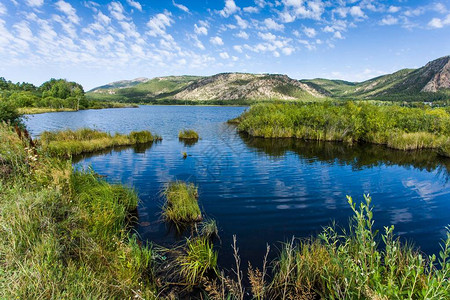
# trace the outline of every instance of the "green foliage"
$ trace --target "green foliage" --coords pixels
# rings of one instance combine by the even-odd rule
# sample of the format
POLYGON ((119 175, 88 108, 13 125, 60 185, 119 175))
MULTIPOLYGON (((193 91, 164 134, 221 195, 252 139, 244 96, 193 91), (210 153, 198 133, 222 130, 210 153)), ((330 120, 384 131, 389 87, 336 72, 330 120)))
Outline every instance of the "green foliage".
POLYGON ((181 269, 181 274, 185 279, 187 284, 194 286, 194 285, 198 285, 208 271, 212 271, 217 272, 217 252, 213 250, 213 246, 209 240, 209 239, 202 237, 196 238, 188 239, 186 245, 186 252, 184 255, 180 255, 177 259, 181 269))
POLYGON ((124 299, 137 298, 156 299, 153 266, 153 248, 139 245, 135 236, 131 236, 127 229, 132 218, 131 212, 136 209, 138 199, 135 193, 120 185, 110 185, 90 171, 73 171, 71 163, 47 157, 42 149, 33 147, 27 140, 19 138, 9 126, 0 125, 0 223, 0 299, 124 299), (14 176, 5 176, 5 170, 14 176))
POLYGON ((434 265, 437 259, 433 256, 425 257, 410 247, 402 245, 398 239, 394 238, 393 227, 385 227, 385 232, 381 235, 382 245, 379 245, 378 234, 373 228, 373 210, 370 197, 365 195, 365 201, 358 206, 348 197, 349 203, 354 213, 353 222, 348 232, 338 233, 334 227, 326 227, 318 238, 304 241, 285 243, 279 257, 275 262, 274 278, 271 284, 271 293, 278 299, 312 299, 317 297, 331 299, 442 299, 450 297, 450 286, 446 278, 450 275, 450 265, 448 261, 450 253, 450 231, 447 232, 447 238, 444 242, 440 255, 439 268, 434 265))
POLYGON ((153 135, 148 131, 131 132, 129 135, 125 135, 117 133, 114 135, 104 132, 87 128, 83 128, 76 130, 67 130, 52 132, 43 132, 40 137, 40 140, 45 151, 52 156, 65 157, 71 157, 83 153, 93 152, 117 146, 125 146, 148 143, 154 141, 161 140, 161 136, 153 135))
POLYGON ((238 128, 243 131, 253 136, 268 138, 286 138, 290 137, 314 140, 356 142, 360 141, 387 145, 392 148, 406 150, 429 148, 437 148, 445 144, 450 133, 450 115, 446 110, 439 108, 411 108, 392 105, 379 105, 364 103, 347 102, 343 103, 323 102, 311 103, 278 103, 253 105, 251 109, 232 122, 239 123, 238 128))
POLYGON ((10 104, 4 101, 0 100, 0 124, 3 122, 9 123, 15 125, 20 123, 21 116, 18 112, 16 108, 10 104))
POLYGON ((185 129, 180 131, 178 136, 180 140, 181 139, 189 139, 198 140, 199 138, 199 136, 197 132, 193 130, 187 129, 185 129))
POLYGON ((194 184, 190 183, 189 184, 179 181, 172 182, 167 185, 163 193, 166 199, 166 201, 163 207, 163 216, 167 221, 171 221, 175 223, 194 222, 201 221, 202 216, 198 202, 198 189, 194 184))
POLYGON ((200 234, 201 236, 206 238, 208 239, 212 239, 220 236, 219 235, 217 224, 215 220, 213 219, 207 219, 201 223, 200 234))

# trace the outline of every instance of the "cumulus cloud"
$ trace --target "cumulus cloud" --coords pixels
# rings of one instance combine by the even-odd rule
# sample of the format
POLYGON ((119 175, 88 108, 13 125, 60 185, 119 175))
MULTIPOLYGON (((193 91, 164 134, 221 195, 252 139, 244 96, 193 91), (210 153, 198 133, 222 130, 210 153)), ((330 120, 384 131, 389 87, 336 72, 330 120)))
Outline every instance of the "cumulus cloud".
POLYGON ((70 3, 60 0, 55 4, 57 9, 62 12, 68 17, 69 21, 73 23, 78 24, 80 20, 76 13, 76 11, 72 6, 70 3))
POLYGON ((398 23, 398 19, 390 15, 389 15, 385 17, 380 21, 381 26, 382 25, 394 25, 398 23))
POLYGON ((142 12, 142 6, 138 1, 128 0, 127 1, 127 2, 129 5, 142 12))
POLYGON ((166 28, 171 26, 174 22, 172 18, 171 19, 172 14, 167 11, 163 13, 160 13, 150 18, 150 19, 147 24, 147 26, 149 29, 148 34, 155 37, 158 36, 165 36, 166 34, 166 28))
POLYGON ((230 57, 228 53, 226 52, 222 52, 219 54, 222 59, 229 59, 230 57))
POLYGON ((28 0, 26 1, 29 6, 34 7, 41 7, 43 5, 44 1, 45 0, 28 0))
POLYGON ((126 17, 124 14, 124 9, 121 3, 119 2, 111 2, 108 6, 108 8, 112 17, 117 20, 120 21, 126 19, 126 17))
POLYGON ((391 6, 388 8, 388 12, 391 13, 395 13, 399 12, 401 8, 397 6, 391 6))
POLYGON ((259 11, 260 10, 256 7, 244 7, 243 10, 244 12, 251 13, 258 13, 259 11))
POLYGON ((233 0, 225 0, 225 6, 220 12, 219 10, 220 15, 224 17, 228 17, 233 14, 239 11, 240 9, 233 0))
POLYGON ((245 31, 241 31, 238 33, 234 35, 240 38, 245 39, 247 39, 245 40, 249 39, 249 37, 248 33, 245 32, 245 31))
POLYGON ((433 18, 428 24, 429 27, 432 28, 437 29, 442 28, 445 26, 450 25, 450 14, 448 14, 444 19, 438 18, 433 18))
POLYGON ((314 28, 304 27, 303 32, 304 30, 305 35, 311 38, 315 37, 317 33, 315 29, 314 28))
POLYGON ((361 8, 362 7, 356 6, 352 6, 349 11, 350 15, 355 18, 364 18, 366 17, 364 13, 361 8))
POLYGON ((208 30, 206 26, 200 26, 202 25, 198 26, 196 23, 194 26, 194 32, 198 35, 206 35, 208 34, 208 30))
POLYGON ((271 18, 266 18, 263 23, 267 29, 272 30, 280 31, 284 30, 284 26, 283 24, 279 24, 276 22, 271 18))
POLYGON ((224 45, 224 43, 222 39, 223 38, 221 38, 217 36, 213 37, 210 40, 210 42, 214 45, 220 46, 224 45))
POLYGON ((234 45, 233 48, 234 50, 240 53, 244 53, 243 52, 242 46, 238 45, 234 45))
POLYGON ((239 16, 237 15, 235 15, 235 18, 237 22, 238 27, 242 28, 240 29, 245 29, 249 27, 249 23, 245 20, 239 16))

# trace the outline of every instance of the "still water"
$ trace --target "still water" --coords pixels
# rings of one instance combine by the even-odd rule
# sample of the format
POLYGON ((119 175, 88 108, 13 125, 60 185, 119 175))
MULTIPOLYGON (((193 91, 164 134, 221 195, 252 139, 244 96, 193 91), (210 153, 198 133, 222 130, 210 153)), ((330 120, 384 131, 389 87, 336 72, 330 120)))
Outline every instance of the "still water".
POLYGON ((229 119, 236 117, 247 108, 241 107, 151 106, 144 106, 137 108, 94 110, 45 114, 30 116, 26 123, 35 137, 45 130, 87 127, 113 132, 127 133, 133 130, 149 130, 162 136, 162 142, 128 148, 120 148, 79 158, 77 167, 91 167, 109 181, 123 183, 135 189, 140 195, 139 224, 136 229, 142 239, 168 245, 182 238, 160 221, 160 213, 163 200, 160 193, 166 183, 175 180, 194 182, 199 188, 199 203, 205 215, 217 221, 221 239, 219 262, 228 266, 232 259, 230 246, 233 233, 237 235, 243 266, 249 259, 255 266, 262 260, 266 243, 278 247, 293 236, 304 237, 319 233, 322 227, 334 222, 345 227, 352 214, 345 196, 350 195, 357 201, 362 200, 363 194, 370 194, 373 198, 375 226, 379 229, 392 224, 402 239, 413 242, 428 254, 439 252, 439 241, 445 237, 445 226, 450 224, 450 159, 440 158, 430 151, 412 152, 393 151, 381 146, 369 145, 347 146, 343 144, 296 141, 289 139, 267 140, 253 138, 237 133, 235 127, 224 123, 229 119), (196 130, 202 139, 190 146, 178 141, 178 131, 185 128, 196 130), (184 160, 181 152, 187 152, 189 156, 184 160))

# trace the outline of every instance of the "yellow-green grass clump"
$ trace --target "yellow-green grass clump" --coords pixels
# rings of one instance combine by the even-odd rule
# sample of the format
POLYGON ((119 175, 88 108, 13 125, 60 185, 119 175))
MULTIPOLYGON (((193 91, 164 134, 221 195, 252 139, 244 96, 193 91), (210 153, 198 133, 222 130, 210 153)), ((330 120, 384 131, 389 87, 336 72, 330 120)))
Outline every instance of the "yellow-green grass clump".
POLYGON ((199 135, 196 131, 188 129, 185 129, 180 131, 178 137, 182 140, 197 140, 199 139, 199 135))
POLYGON ((188 285, 198 285, 208 272, 217 272, 217 261, 218 253, 213 249, 213 245, 208 238, 202 237, 192 238, 187 240, 185 249, 187 249, 185 253, 177 257, 177 261, 180 266, 180 273, 188 285))
POLYGON ((202 216, 198 201, 198 189, 194 184, 177 181, 168 184, 163 193, 166 199, 163 209, 163 217, 168 221, 176 223, 197 222, 202 220, 202 216))
POLYGON ((156 289, 153 280, 153 251, 151 247, 140 246, 135 236, 131 235, 127 229, 138 201, 135 193, 120 185, 111 185, 91 172, 73 171, 70 161, 65 161, 39 154, 44 153, 42 149, 34 147, 27 139, 21 138, 8 126, 0 124, 0 159, 5 172, 0 175, 0 299, 119 299, 142 298, 155 299, 156 289))
POLYGON ((440 108, 411 108, 394 105, 377 105, 365 103, 344 102, 346 103, 319 102, 315 103, 281 103, 259 104, 253 106, 247 111, 233 121, 238 123, 238 129, 252 136, 268 138, 298 138, 310 140, 339 141, 352 143, 357 142, 366 142, 386 145, 391 148, 405 150, 411 150, 429 148, 436 149, 442 148, 444 153, 450 134, 450 114, 447 110, 440 108))
POLYGON ((152 142, 154 141, 161 140, 160 136, 154 135, 148 131, 134 131, 127 135, 117 133, 114 135, 104 132, 87 128, 83 128, 76 130, 67 130, 52 132, 46 131, 41 134, 40 139, 44 150, 52 156, 67 157, 84 153, 94 152, 116 146, 127 146, 152 142))

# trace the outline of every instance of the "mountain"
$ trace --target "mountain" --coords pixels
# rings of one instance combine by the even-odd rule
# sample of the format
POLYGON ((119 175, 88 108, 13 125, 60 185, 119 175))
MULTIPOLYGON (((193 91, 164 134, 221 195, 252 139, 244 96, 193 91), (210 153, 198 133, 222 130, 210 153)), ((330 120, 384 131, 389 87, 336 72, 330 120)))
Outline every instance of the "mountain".
POLYGON ((351 82, 340 80, 332 80, 319 78, 308 80, 296 80, 280 74, 223 73, 207 77, 193 76, 177 76, 159 77, 151 79, 143 78, 114 82, 94 89, 88 92, 87 96, 92 99, 150 103, 176 103, 185 101, 228 102, 239 102, 277 100, 306 100, 321 99, 329 97, 343 99, 368 99, 402 101, 425 101, 450 100, 450 56, 445 56, 430 62, 418 69, 404 69, 391 74, 381 76, 362 82, 351 82))
POLYGON ((417 100, 429 98, 434 99, 448 99, 450 95, 450 56, 445 56, 430 62, 418 69, 404 69, 391 74, 381 76, 359 83, 334 80, 320 79, 302 80, 302 82, 307 83, 316 87, 316 89, 321 89, 322 93, 327 93, 334 97, 342 98, 363 99, 398 100, 417 100))

